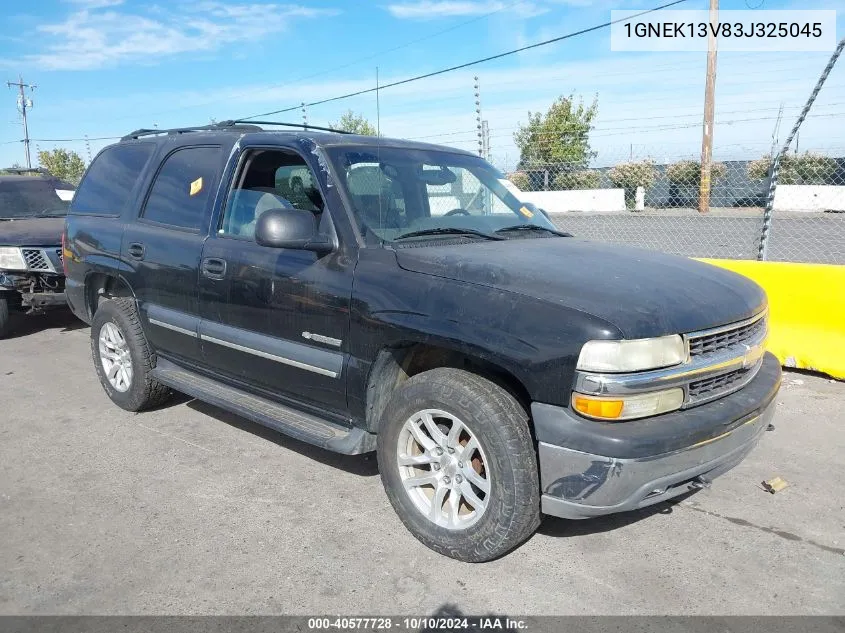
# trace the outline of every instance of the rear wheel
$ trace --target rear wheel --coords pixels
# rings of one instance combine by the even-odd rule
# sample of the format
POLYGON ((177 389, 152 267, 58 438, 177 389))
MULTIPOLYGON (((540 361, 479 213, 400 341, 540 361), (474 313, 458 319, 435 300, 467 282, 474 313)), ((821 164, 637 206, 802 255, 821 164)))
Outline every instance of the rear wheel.
POLYGON ((150 348, 143 333, 134 302, 131 298, 116 298, 101 303, 96 312, 91 326, 91 347, 94 364, 101 384, 112 401, 120 407, 130 411, 138 411, 161 404, 169 398, 171 391, 152 377, 151 373, 155 365, 155 357, 150 348))
POLYGON ((0 292, 0 338, 2 338, 8 333, 9 327, 9 311, 8 300, 0 292))
POLYGON ((396 392, 385 410, 378 438, 379 469, 386 492, 399 517, 416 538, 435 551, 462 561, 481 562, 496 558, 512 550, 533 534, 539 524, 539 486, 536 454, 525 411, 509 393, 494 383, 469 372, 448 368, 439 368, 413 376, 396 392))

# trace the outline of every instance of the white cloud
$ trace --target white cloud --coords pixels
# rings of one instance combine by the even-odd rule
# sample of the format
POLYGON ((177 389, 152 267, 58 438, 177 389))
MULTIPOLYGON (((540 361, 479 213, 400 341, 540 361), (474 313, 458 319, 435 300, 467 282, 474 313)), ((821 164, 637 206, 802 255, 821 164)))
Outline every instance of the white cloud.
POLYGON ((120 5, 123 4, 124 0, 64 0, 64 1, 81 9, 94 9, 120 5))
MULTIPOLYGON (((551 61, 507 68, 472 68, 386 89, 380 95, 381 131, 388 136, 407 137, 473 150, 477 147, 472 77, 480 77, 483 117, 489 121, 494 161, 499 167, 512 168, 520 156, 511 136, 519 124, 525 122, 528 111, 545 111, 556 97, 574 92, 589 101, 597 92, 600 106, 591 140, 598 155, 595 165, 610 165, 631 158, 650 157, 661 162, 696 156, 700 151, 705 56, 700 54, 618 54, 591 59, 551 61)), ((299 121, 299 103, 320 100, 373 87, 374 77, 347 73, 339 80, 312 80, 283 85, 221 83, 219 89, 164 92, 149 91, 114 96, 56 101, 42 100, 33 112, 33 126, 43 138, 119 135, 138 127, 171 127, 207 123, 212 117, 221 120, 292 106, 294 111, 263 118, 299 121)), ((720 53, 717 79, 714 154, 718 160, 759 157, 768 151, 781 102, 784 106, 780 137, 781 143, 800 111, 829 55, 825 54, 784 54, 720 53)), ((845 149, 845 138, 837 132, 845 96, 844 68, 836 67, 800 133, 800 147, 840 156, 845 149)), ((376 123, 376 96, 371 93, 306 109, 309 122, 323 126, 350 108, 376 123)), ((19 145, 0 145, 0 159, 5 151, 8 164, 20 159, 19 145)), ((397 71, 382 77, 382 84, 405 78, 408 73, 397 71)))
POLYGON ((436 0, 421 0, 419 1, 387 5, 387 10, 395 17, 402 19, 432 19, 437 18, 480 15, 503 9, 505 4, 499 2, 485 2, 436 0))
POLYGON ((427 20, 442 18, 479 16, 508 9, 522 17, 531 17, 545 13, 546 9, 533 2, 524 2, 508 3, 492 0, 473 1, 469 0, 417 0, 387 5, 386 9, 395 17, 400 19, 427 20))
POLYGON ((180 6, 178 11, 156 9, 147 14, 110 9, 119 4, 120 0, 70 0, 81 7, 61 22, 38 25, 39 40, 47 42, 45 48, 40 52, 26 56, 22 61, 46 70, 89 70, 131 62, 147 62, 183 53, 214 51, 228 44, 253 41, 286 30, 293 20, 333 16, 336 11, 289 4, 256 3, 245 5, 234 5, 219 1, 206 1, 180 6))

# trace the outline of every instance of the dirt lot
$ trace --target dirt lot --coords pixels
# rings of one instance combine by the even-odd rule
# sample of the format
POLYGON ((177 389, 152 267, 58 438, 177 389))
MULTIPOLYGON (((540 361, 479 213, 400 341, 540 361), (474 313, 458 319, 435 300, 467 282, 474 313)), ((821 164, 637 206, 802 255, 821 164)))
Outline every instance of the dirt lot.
POLYGON ((779 399, 776 427, 744 463, 715 482, 714 486, 672 506, 585 522, 547 519, 536 536, 511 555, 493 563, 471 566, 440 557, 419 544, 401 525, 383 494, 373 456, 339 457, 290 440, 204 404, 181 399, 160 410, 134 415, 113 407, 98 384, 91 365, 87 328, 68 315, 56 315, 23 323, 9 340, 0 341, 0 614, 206 614, 294 613, 299 614, 427 614, 448 605, 469 613, 562 614, 844 614, 845 605, 845 385, 814 375, 787 373, 779 399), (774 496, 763 491, 759 483, 779 474, 790 486, 774 496))

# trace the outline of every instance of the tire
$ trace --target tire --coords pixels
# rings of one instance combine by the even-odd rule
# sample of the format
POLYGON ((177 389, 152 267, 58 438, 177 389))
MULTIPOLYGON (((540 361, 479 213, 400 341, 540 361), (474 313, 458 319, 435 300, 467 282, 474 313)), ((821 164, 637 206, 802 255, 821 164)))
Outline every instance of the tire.
POLYGON ((0 339, 4 338, 8 332, 10 327, 10 318, 8 300, 4 297, 2 292, 0 292, 0 339))
POLYGON ((91 328, 91 345, 92 357, 99 380, 110 399, 121 408, 130 411, 141 411, 164 403, 171 395, 170 389, 157 381, 150 374, 155 365, 155 356, 145 339, 133 298, 116 298, 104 302, 99 306, 94 316, 91 328), (105 335, 107 340, 111 334, 111 341, 105 344, 110 356, 120 358, 120 367, 129 371, 122 372, 118 368, 115 385, 107 376, 105 364, 110 361, 104 359, 101 353, 101 338, 105 335), (116 341, 121 341, 123 345, 112 345, 116 341), (112 350, 123 350, 116 354, 112 350))
POLYGON ((434 551, 465 562, 485 562, 504 555, 528 539, 540 525, 540 491, 536 451, 529 427, 527 413, 507 391, 480 376, 459 369, 439 368, 413 376, 396 391, 384 411, 378 435, 378 462, 383 484, 390 501, 403 523, 416 538, 434 551), (430 433, 428 424, 433 421, 442 433, 453 430, 456 422, 463 426, 456 443, 433 441, 436 434, 430 433), (411 426, 426 433, 422 438, 430 448, 424 450, 411 426), (399 465, 400 455, 406 465, 410 459, 431 462, 418 466, 399 465), (415 486, 420 479, 438 482, 406 489, 406 485, 415 486), (445 482, 453 487, 445 493, 441 492, 445 482), (469 451, 474 438, 479 448, 469 451), (475 484, 484 482, 488 492, 475 484), (472 494, 465 496, 468 485, 472 494))

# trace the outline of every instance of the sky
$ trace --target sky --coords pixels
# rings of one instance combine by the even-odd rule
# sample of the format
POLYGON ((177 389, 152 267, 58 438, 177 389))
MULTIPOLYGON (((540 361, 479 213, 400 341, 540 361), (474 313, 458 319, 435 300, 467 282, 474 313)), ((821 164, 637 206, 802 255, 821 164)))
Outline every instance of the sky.
MULTIPOLYGON (((376 86, 423 74, 559 36, 608 21, 611 9, 650 8, 661 0, 612 2, 581 0, 383 0, 360 2, 337 0, 293 0, 284 3, 259 0, 35 0, 28 3, 0 0, 4 18, 0 27, 0 79, 37 84, 28 121, 33 150, 63 147, 77 151, 86 161, 113 138, 138 128, 191 126, 289 108, 294 110, 267 117, 274 120, 301 122, 301 104, 376 86)), ((385 134, 477 150, 474 84, 478 76, 482 117, 489 122, 492 160, 501 169, 511 169, 520 158, 512 136, 530 111, 545 111, 557 96, 571 95, 599 103, 591 139, 598 167, 640 157, 665 162, 698 155, 700 148, 706 54, 695 52, 622 53, 611 51, 608 28, 469 68, 381 91, 339 101, 306 108, 308 123, 327 126, 349 108, 365 116, 385 134)), ((829 52, 720 53, 717 75, 714 155, 717 160, 758 157, 769 152, 781 106, 783 110, 778 137, 782 143, 830 56, 829 52)), ((799 148, 845 156, 845 60, 839 61, 799 135, 799 148)), ((0 166, 24 162, 23 135, 14 91, 0 89, 0 166)), ((721 9, 838 8, 834 1, 722 0, 721 9)), ((706 9, 707 0, 689 0, 682 8, 706 9)), ((837 40, 845 34, 845 11, 839 11, 837 40)))

